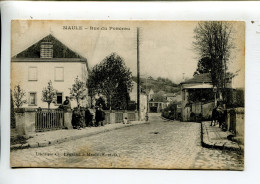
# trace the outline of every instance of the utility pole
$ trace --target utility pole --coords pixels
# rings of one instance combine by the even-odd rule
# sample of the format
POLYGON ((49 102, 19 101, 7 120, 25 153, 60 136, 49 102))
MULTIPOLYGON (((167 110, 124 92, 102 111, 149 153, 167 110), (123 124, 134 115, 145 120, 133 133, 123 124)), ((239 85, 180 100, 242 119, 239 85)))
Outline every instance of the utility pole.
POLYGON ((140 60, 139 51, 139 27, 137 27, 137 106, 138 116, 138 120, 140 120, 140 62, 139 58, 140 60))

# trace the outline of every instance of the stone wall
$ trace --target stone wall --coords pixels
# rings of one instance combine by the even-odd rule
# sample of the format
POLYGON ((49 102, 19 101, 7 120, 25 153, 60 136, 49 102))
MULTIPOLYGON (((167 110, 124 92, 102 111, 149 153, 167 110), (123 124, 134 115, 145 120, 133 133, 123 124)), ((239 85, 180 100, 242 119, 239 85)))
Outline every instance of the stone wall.
MULTIPOLYGON (((36 109, 30 108, 22 108, 18 109, 15 109, 16 128, 15 129, 18 135, 27 135, 32 134, 36 132, 35 125, 35 119, 36 109)), ((132 112, 126 111, 105 111, 107 116, 109 116, 110 117, 106 120, 105 124, 111 124, 116 123, 116 113, 122 113, 122 121, 120 118, 120 122, 117 123, 122 123, 125 117, 130 118, 130 116, 132 121, 137 121, 138 119, 138 113, 135 111, 130 111, 132 112), (130 115, 129 116, 130 112, 132 114, 130 115), (133 118, 134 116, 134 120, 133 118)), ((72 129, 72 111, 68 111, 64 112, 64 128, 67 129, 72 129)))
POLYGON ((35 109, 29 108, 24 108, 20 109, 15 109, 16 128, 16 130, 18 135, 27 135, 35 132, 35 109))
POLYGON ((114 111, 110 110, 112 111, 105 111, 107 117, 109 112, 109 118, 110 119, 106 120, 106 124, 111 124, 116 123, 116 113, 122 113, 123 115, 122 121, 118 122, 119 123, 123 122, 123 120, 126 116, 129 120, 129 113, 135 113, 135 120, 133 121, 137 121, 138 119, 138 112, 136 111, 114 111))
POLYGON ((228 109, 227 111, 227 115, 226 120, 227 130, 235 134, 235 139, 239 141, 240 143, 244 144, 244 108, 242 107, 238 107, 240 108, 228 109))

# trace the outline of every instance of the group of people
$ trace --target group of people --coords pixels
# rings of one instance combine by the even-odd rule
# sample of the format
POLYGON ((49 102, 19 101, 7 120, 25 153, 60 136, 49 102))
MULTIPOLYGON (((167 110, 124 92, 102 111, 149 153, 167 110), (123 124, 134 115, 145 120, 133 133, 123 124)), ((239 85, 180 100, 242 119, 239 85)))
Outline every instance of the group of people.
POLYGON ((102 108, 101 106, 97 106, 96 108, 92 107, 93 108, 86 108, 85 113, 85 121, 86 127, 90 127, 92 126, 96 127, 100 126, 104 126, 105 114, 105 113, 102 108))
POLYGON ((87 127, 93 127, 104 126, 105 114, 105 112, 103 111, 101 106, 96 106, 98 107, 93 108, 95 107, 87 108, 89 107, 83 108, 75 108, 73 109, 72 118, 72 125, 74 129, 81 129, 87 127))
MULTIPOLYGON (((74 129, 79 129, 87 127, 93 127, 104 126, 105 114, 101 106, 95 106, 97 107, 92 106, 91 108, 87 107, 85 108, 81 107, 77 107, 73 109, 72 114, 72 125, 74 129)), ((64 101, 62 105, 59 106, 59 109, 63 109, 64 111, 71 110, 71 104, 68 96, 66 96, 66 100, 64 101)))

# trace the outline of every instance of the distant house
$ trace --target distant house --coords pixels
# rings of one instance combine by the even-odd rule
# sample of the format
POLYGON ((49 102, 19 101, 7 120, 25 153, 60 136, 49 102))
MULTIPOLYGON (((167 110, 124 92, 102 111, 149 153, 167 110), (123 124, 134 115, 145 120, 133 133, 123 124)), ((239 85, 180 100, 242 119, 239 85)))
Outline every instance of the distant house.
MULTIPOLYGON (((181 93, 182 101, 181 105, 182 111, 182 120, 185 121, 193 121, 197 116, 201 116, 201 117, 206 119, 210 117, 215 104, 214 105, 215 94, 213 90, 213 87, 210 74, 209 73, 205 73, 205 74, 196 75, 191 79, 185 81, 181 83, 181 93)), ((231 88, 231 84, 232 82, 230 79, 227 84, 227 88, 231 88)))
POLYGON ((149 100, 153 98, 154 92, 151 88, 148 94, 148 98, 149 100))
POLYGON ((166 101, 170 102, 174 101, 174 99, 176 95, 175 93, 167 93, 165 94, 164 95, 165 99, 166 97, 166 101))
MULTIPOLYGON (((54 88, 58 91, 57 96, 57 100, 55 104, 51 104, 51 108, 57 108, 65 100, 65 96, 70 96, 70 92, 69 88, 71 88, 75 78, 78 76, 79 80, 86 81, 88 74, 88 64, 87 59, 81 56, 75 52, 70 49, 58 40, 52 35, 48 35, 31 46, 25 50, 16 55, 11 58, 11 88, 13 89, 15 85, 20 84, 21 86, 26 92, 27 103, 22 107, 28 107, 35 108, 39 107, 43 108, 47 108, 47 103, 41 100, 42 92, 43 88, 47 86, 48 82, 51 81, 54 88)), ((72 107, 76 106, 76 102, 72 100, 72 107)))
POLYGON ((152 89, 151 91, 150 89, 151 98, 149 98, 149 112, 158 113, 162 111, 163 109, 167 107, 167 103, 166 99, 164 95, 165 95, 165 92, 164 91, 160 91, 156 93, 153 93, 152 89))

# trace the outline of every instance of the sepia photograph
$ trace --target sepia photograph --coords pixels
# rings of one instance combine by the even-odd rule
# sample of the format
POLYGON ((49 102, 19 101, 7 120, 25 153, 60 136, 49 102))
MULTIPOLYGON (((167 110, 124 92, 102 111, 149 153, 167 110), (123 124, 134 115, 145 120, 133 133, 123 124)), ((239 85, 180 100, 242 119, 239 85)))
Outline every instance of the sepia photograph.
POLYGON ((244 170, 245 78, 245 21, 187 21, 83 20, 11 20, 11 57, 10 66, 11 70, 10 101, 10 167, 15 168, 102 168, 208 170, 244 170))

